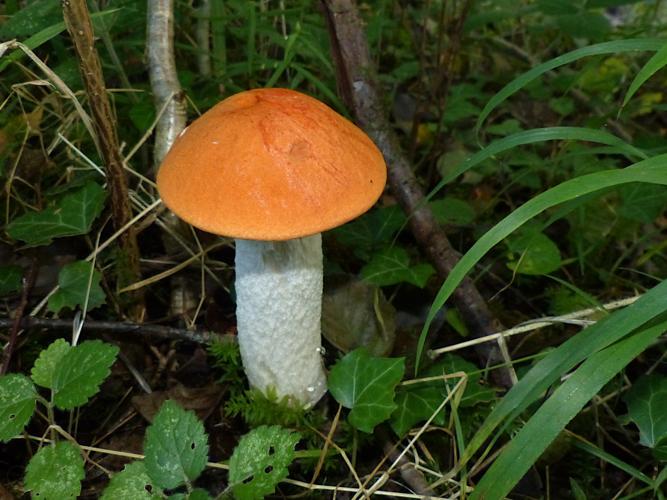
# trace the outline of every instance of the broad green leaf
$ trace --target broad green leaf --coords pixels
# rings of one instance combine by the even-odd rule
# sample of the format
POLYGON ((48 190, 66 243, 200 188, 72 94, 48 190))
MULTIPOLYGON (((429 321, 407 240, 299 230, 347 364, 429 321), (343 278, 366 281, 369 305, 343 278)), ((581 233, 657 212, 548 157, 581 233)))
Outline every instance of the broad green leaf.
MULTIPOLYGON (((433 415, 444 399, 443 394, 443 390, 432 384, 417 384, 413 386, 402 387, 397 389, 395 401, 396 409, 392 414, 390 424, 395 433, 400 437, 404 436, 417 423, 426 421, 433 415)), ((442 411, 432 419, 436 425, 445 425, 445 412, 442 411)))
POLYGON ((557 246, 549 237, 538 231, 527 231, 513 236, 507 239, 507 244, 510 254, 509 256, 510 260, 507 265, 510 269, 520 274, 533 275, 543 275, 548 274, 560 268, 561 264, 561 257, 560 252, 557 246))
POLYGON ((628 417, 638 426, 640 433, 639 444, 653 448, 663 439, 667 436, 667 376, 652 374, 639 379, 625 395, 624 399, 628 407, 628 417))
POLYGON ((82 307, 86 304, 87 310, 91 310, 105 303, 105 294, 100 285, 102 276, 100 272, 93 268, 93 264, 86 261, 78 261, 66 265, 61 270, 58 277, 59 289, 49 298, 48 305, 48 309, 52 312, 57 313, 64 309, 75 309, 77 306, 82 307))
POLYGON ((31 35, 62 19, 58 0, 38 0, 30 2, 7 20, 0 26, 0 39, 7 40, 15 38, 20 38, 31 35))
POLYGON ((33 498, 39 498, 43 500, 59 500, 76 499, 81 491, 81 481, 84 477, 84 462, 77 447, 69 442, 60 442, 42 448, 32 457, 26 469, 25 482, 25 489, 31 492, 33 498))
POLYGON ((60 338, 51 343, 46 349, 42 350, 31 371, 31 378, 37 385, 51 389, 53 388, 53 379, 57 367, 61 362, 62 358, 71 350, 71 345, 65 339, 60 338))
POLYGON ((126 465, 122 471, 112 476, 111 480, 101 496, 101 500, 157 500, 163 498, 161 489, 154 484, 146 472, 144 463, 141 461, 136 461, 126 465))
POLYGON ((667 204, 667 189, 661 186, 636 184, 626 185, 618 189, 621 197, 621 205, 617 210, 618 214, 631 220, 644 223, 651 223, 660 215, 667 204))
POLYGON ((147 429, 144 447, 145 455, 145 467, 148 474, 155 484, 166 489, 175 488, 197 478, 204 468, 208 457, 208 450, 207 437, 203 424, 193 412, 184 410, 174 401, 168 400, 162 406, 154 418, 153 422, 147 429))
POLYGON ((374 255, 369 263, 364 266, 361 271, 361 276, 367 281, 378 286, 387 286, 404 282, 410 283, 418 287, 423 288, 428 280, 435 272, 434 268, 429 264, 423 264, 411 265, 408 253, 404 248, 394 246, 383 250, 374 255))
POLYGON ((0 296, 5 295, 19 291, 21 288, 22 283, 23 271, 21 267, 14 265, 9 265, 5 266, 0 266, 0 296))
POLYGON ((118 347, 98 340, 84 342, 70 349, 59 361, 53 374, 51 382, 55 405, 61 409, 71 409, 83 405, 94 395, 98 392, 100 385, 110 373, 110 368, 116 358, 118 351, 118 347))
POLYGON ((649 60, 636 75, 629 87, 622 104, 622 108, 625 107, 630 100, 641 86, 658 71, 667 65, 667 43, 664 44, 649 60))
MULTIPOLYGON (((468 407, 473 406, 479 403, 491 401, 495 399, 495 393, 493 389, 480 383, 481 379, 481 373, 479 368, 472 363, 455 354, 447 353, 437 362, 426 370, 423 376, 427 377, 434 376, 450 375, 459 372, 464 372, 467 377, 465 389, 459 401, 459 407, 468 407)), ((444 397, 448 394, 444 386, 449 386, 449 390, 453 390, 459 381, 459 378, 453 378, 446 381, 440 382, 434 382, 442 387, 442 396, 444 397)))
POLYGON ((429 202, 429 206, 437 222, 441 224, 464 225, 471 224, 474 220, 476 215, 474 210, 470 204, 465 201, 451 197, 446 197, 442 199, 429 202))
POLYGON ((601 43, 578 49, 557 57, 534 67, 513 80, 504 87, 490 99, 479 115, 475 128, 479 130, 489 114, 508 98, 532 81, 547 72, 585 57, 607 54, 617 54, 632 51, 656 51, 661 49, 666 41, 659 39, 628 39, 601 43))
POLYGON ((391 358, 371 357, 365 348, 359 348, 349 353, 336 363, 331 370, 329 378, 329 389, 334 398, 343 406, 351 410, 348 419, 351 425, 360 430, 370 433, 376 425, 388 419, 396 407, 394 400, 395 387, 402 378, 405 368, 404 358, 391 358))
POLYGON ((667 185, 667 155, 663 154, 637 163, 624 169, 603 171, 581 176, 562 183, 536 196, 515 210, 483 235, 462 257, 450 273, 440 289, 430 309, 418 343, 416 368, 417 372, 427 333, 431 323, 437 313, 466 275, 483 257, 490 249, 528 221, 549 208, 585 195, 620 185, 634 182, 667 185))
POLYGON ((240 500, 247 500, 260 499, 272 494, 277 484, 288 476, 288 467, 294 459, 295 455, 294 448, 300 439, 300 435, 278 426, 261 426, 254 429, 241 438, 229 461, 229 480, 235 497, 240 500))
POLYGON ((569 13, 565 15, 557 16, 555 20, 561 31, 575 38, 586 38, 590 40, 599 40, 608 35, 611 28, 609 21, 601 14, 593 12, 581 12, 577 13, 569 13))
POLYGON ((34 386, 30 379, 21 374, 9 374, 0 377, 0 441, 8 441, 22 432, 26 424, 30 421, 35 409, 37 394, 34 386))
POLYGON ((558 435, 571 419, 575 417, 592 397, 638 355, 653 343, 665 330, 667 324, 663 323, 638 332, 590 356, 553 394, 537 411, 517 434, 510 441, 479 482, 470 498, 474 500, 502 500, 508 495, 513 487, 523 476, 548 446, 558 435))
POLYGON ((106 195, 104 189, 99 185, 93 182, 88 182, 84 187, 66 195, 52 208, 48 208, 40 212, 31 212, 16 218, 8 225, 6 231, 12 238, 23 241, 30 246, 37 246, 49 244, 56 237, 74 236, 88 233, 94 220, 102 211, 106 195))

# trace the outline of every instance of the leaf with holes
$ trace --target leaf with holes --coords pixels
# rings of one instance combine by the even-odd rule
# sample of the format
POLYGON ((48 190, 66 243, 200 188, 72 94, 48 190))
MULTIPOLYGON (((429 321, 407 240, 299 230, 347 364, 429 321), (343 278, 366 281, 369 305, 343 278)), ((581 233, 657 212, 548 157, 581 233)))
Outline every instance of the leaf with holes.
POLYGON ((0 266, 0 296, 5 295, 19 291, 21 288, 23 273, 21 267, 14 265, 8 265, 6 266, 0 266))
POLYGON ((76 446, 69 442, 60 442, 53 445, 45 446, 34 455, 26 468, 25 483, 25 489, 32 492, 32 498, 38 497, 42 500, 64 500, 77 498, 81 491, 81 481, 84 477, 84 462, 79 451, 76 446))
POLYGON ((14 219, 6 228, 7 233, 14 239, 23 241, 30 246, 37 246, 49 244, 53 238, 86 234, 90 231, 93 221, 102 211, 106 195, 104 189, 99 185, 93 182, 89 182, 81 188, 64 196, 55 206, 41 211, 28 213, 14 219))
POLYGON ((155 484, 163 488, 170 489, 175 488, 197 478, 204 468, 207 460, 208 452, 207 436, 202 423, 192 412, 183 409, 173 401, 168 400, 162 406, 147 430, 144 446, 146 471, 155 484))
POLYGON ((129 464, 119 473, 113 475, 109 484, 101 496, 101 500, 155 500, 163 498, 162 491, 159 487, 155 486, 146 472, 144 463, 140 461, 136 461, 129 464))
POLYGON ((0 441, 8 441, 21 432, 34 413, 37 395, 33 384, 30 379, 20 374, 10 374, 0 377, 0 441))
POLYGON ((380 286, 387 286, 404 282, 410 283, 420 288, 424 287, 429 278, 436 272, 430 264, 423 264, 411 265, 408 253, 405 249, 398 247, 392 247, 383 250, 374 255, 369 263, 362 268, 361 273, 362 277, 370 283, 380 286))
POLYGON ((73 309, 78 306, 82 307, 86 304, 87 310, 91 310, 105 303, 105 295, 100 283, 102 276, 100 272, 94 269, 92 263, 84 261, 79 261, 68 264, 61 269, 58 279, 59 289, 49 298, 48 305, 48 309, 52 312, 57 313, 66 308, 73 309))
POLYGON ((104 381, 109 374, 111 365, 115 362, 118 351, 118 347, 97 340, 84 342, 72 348, 61 358, 54 371, 51 382, 55 405, 61 409, 71 409, 84 404, 94 395, 98 392, 100 384, 104 381))
POLYGON ((329 389, 334 398, 345 407, 351 409, 348 419, 351 425, 360 430, 370 433, 376 425, 388 419, 397 406, 394 402, 395 388, 403 376, 405 368, 404 358, 392 358, 372 357, 365 348, 359 348, 349 353, 334 365, 330 372, 329 383, 329 389))
POLYGON ((264 497, 273 493, 277 484, 288 475, 288 467, 294 459, 295 453, 294 448, 300 439, 300 435, 278 426, 261 426, 254 429, 242 437, 233 453, 229 463, 230 469, 229 478, 235 497, 241 500, 250 500, 264 497))
POLYGON ((61 338, 54 341, 46 349, 42 350, 31 371, 31 379, 38 385, 49 389, 53 388, 53 377, 57 367, 60 363, 61 359, 71 350, 71 346, 68 342, 61 338))
POLYGON ((639 443, 645 446, 653 448, 657 446, 663 438, 667 437, 667 376, 653 374, 639 379, 628 392, 624 398, 628 408, 628 416, 639 428, 640 436, 639 443))

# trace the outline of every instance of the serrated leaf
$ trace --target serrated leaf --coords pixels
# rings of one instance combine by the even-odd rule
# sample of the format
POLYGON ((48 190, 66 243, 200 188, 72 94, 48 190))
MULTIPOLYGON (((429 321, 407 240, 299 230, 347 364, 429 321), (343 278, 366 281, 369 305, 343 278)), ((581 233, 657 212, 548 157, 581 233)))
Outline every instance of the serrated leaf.
POLYGON ((261 426, 254 429, 241 438, 230 459, 229 480, 236 498, 240 500, 260 499, 273 493, 277 484, 288 476, 288 467, 294 459, 295 454, 294 449, 300 439, 300 435, 278 426, 261 426))
POLYGON ((183 409, 173 401, 167 400, 161 407, 147 431, 144 445, 146 470, 150 478, 159 486, 166 489, 172 489, 197 478, 204 468, 208 457, 208 450, 207 437, 202 422, 196 417, 194 413, 183 409))
MULTIPOLYGON (((417 385, 416 386, 399 389, 396 395, 395 402, 397 407, 391 416, 391 426, 398 436, 404 436, 415 424, 428 420, 435 412, 443 400, 442 390, 432 385, 423 386, 417 385)), ((432 421, 437 425, 445 425, 444 411, 441 411, 432 421)))
POLYGON ((46 349, 42 350, 31 371, 31 379, 38 385, 49 389, 53 388, 53 377, 56 369, 62 358, 70 351, 71 346, 68 342, 61 338, 54 341, 46 349))
POLYGON ((387 286, 404 282, 410 283, 421 288, 423 288, 428 280, 435 272, 434 268, 429 264, 418 264, 414 266, 410 264, 410 257, 405 249, 398 247, 392 247, 383 250, 374 255, 369 263, 362 268, 361 275, 367 282, 380 286, 387 286))
POLYGON ((81 491, 81 481, 84 477, 84 462, 78 449, 71 442, 60 442, 53 445, 45 446, 34 455, 26 468, 25 485, 26 490, 32 492, 33 498, 38 497, 42 500, 64 500, 77 498, 81 491))
POLYGON ((21 289, 23 272, 21 267, 14 265, 9 265, 7 266, 0 266, 0 296, 5 295, 19 291, 21 289))
POLYGON ((96 340, 84 342, 77 346, 73 347, 62 357, 55 370, 52 380, 52 390, 54 394, 54 404, 61 409, 71 409, 84 404, 99 390, 99 386, 109 374, 111 365, 115 362, 118 351, 118 347, 96 340))
POLYGON ((88 311, 105 303, 105 295, 100 283, 102 277, 100 272, 94 269, 92 263, 85 261, 78 261, 66 265, 61 270, 58 277, 59 287, 57 291, 49 298, 48 305, 48 309, 52 312, 57 313, 66 308, 73 309, 86 303, 86 298, 88 298, 87 307, 88 311))
POLYGON ((560 252, 556 244, 548 237, 541 232, 529 231, 525 231, 509 238, 506 242, 510 252, 509 257, 510 259, 507 265, 510 269, 520 274, 533 275, 542 275, 550 273, 560 268, 561 264, 561 259, 560 252))
POLYGON ((624 399, 628 407, 628 417, 639 427, 640 437, 639 443, 653 449, 663 438, 667 437, 667 376, 653 374, 639 379, 626 394, 624 399))
POLYGON ((396 407, 394 400, 396 386, 403 376, 405 368, 404 358, 391 358, 371 357, 366 349, 360 348, 349 353, 336 363, 331 370, 329 380, 329 389, 334 398, 342 405, 351 410, 348 419, 351 425, 360 430, 370 433, 376 425, 388 419, 396 407))
POLYGON ((113 475, 109 484, 101 496, 101 500, 155 500, 163 498, 161 489, 154 484, 146 472, 144 463, 140 460, 126 465, 122 471, 113 475))
POLYGON ((37 395, 33 383, 25 376, 21 374, 10 374, 0 377, 0 441, 7 441, 22 432, 24 427, 29 421, 34 413, 37 395))
POLYGON ((103 188, 94 182, 88 182, 84 187, 64 196, 55 207, 46 209, 42 211, 28 213, 14 219, 7 227, 6 231, 14 239, 23 241, 30 246, 37 246, 49 244, 55 237, 74 236, 88 233, 94 220, 102 211, 106 194, 103 188))

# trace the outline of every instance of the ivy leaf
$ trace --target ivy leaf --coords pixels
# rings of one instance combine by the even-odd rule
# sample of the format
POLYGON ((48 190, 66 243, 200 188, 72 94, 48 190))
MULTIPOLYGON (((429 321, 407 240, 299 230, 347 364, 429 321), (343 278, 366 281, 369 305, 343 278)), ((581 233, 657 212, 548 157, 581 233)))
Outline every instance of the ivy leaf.
POLYGON ((626 394, 624 399, 628 407, 628 416, 636 425, 639 429, 640 435, 639 443, 645 446, 653 448, 657 446, 663 438, 667 437, 667 377, 660 375, 653 374, 639 379, 626 394))
MULTIPOLYGON (((433 415, 444 399, 441 389, 432 385, 420 384, 412 387, 403 388, 398 390, 396 396, 396 408, 391 417, 391 426, 398 436, 403 436, 416 424, 427 420, 433 415)), ((432 421, 437 425, 445 425, 445 412, 441 411, 432 421)))
POLYGON ((229 478, 235 497, 241 500, 261 499, 273 493, 277 484, 288 476, 288 467, 294 459, 295 455, 294 448, 300 439, 300 435, 278 426, 261 426, 254 429, 242 437, 233 453, 229 463, 230 469, 229 478))
POLYGON ((380 286, 386 286, 405 282, 410 283, 418 287, 423 288, 428 280, 435 272, 434 268, 429 264, 420 264, 413 266, 410 265, 410 259, 407 252, 404 248, 392 247, 383 250, 373 256, 370 262, 362 268, 361 275, 364 279, 373 284, 380 286))
POLYGON ((6 266, 0 266, 0 296, 5 295, 19 291, 21 288, 22 283, 23 271, 21 267, 14 265, 10 265, 6 266))
POLYGON ((161 489, 154 484, 146 472, 144 463, 141 461, 136 461, 126 465, 120 473, 115 474, 101 496, 101 500, 157 500, 163 498, 161 489))
POLYGON ((31 378, 37 385, 51 389, 53 388, 53 377, 57 367, 63 357, 71 350, 71 345, 61 337, 49 345, 46 349, 42 350, 31 371, 31 378))
POLYGON ((34 455, 27 466, 25 478, 25 486, 27 491, 31 491, 33 498, 38 497, 42 500, 64 500, 77 498, 81 491, 81 481, 84 477, 84 462, 76 446, 69 442, 60 442, 53 445, 45 446, 34 455))
POLYGON ((35 408, 37 395, 33 383, 25 376, 21 374, 10 374, 0 377, 0 441, 8 441, 18 434, 20 434, 33 415, 35 408))
POLYGON ((14 219, 7 227, 6 231, 14 239, 23 241, 30 246, 37 246, 49 244, 56 237, 74 236, 88 233, 94 220, 101 212, 104 206, 105 192, 101 186, 93 182, 89 182, 80 189, 66 195, 53 207, 39 212, 28 213, 14 219))
POLYGON ((78 261, 65 265, 60 272, 58 277, 59 289, 49 298, 48 305, 48 309, 52 312, 57 313, 66 308, 73 309, 84 304, 88 295, 87 311, 105 303, 105 295, 103 290, 100 285, 101 277, 101 273, 93 268, 92 263, 85 261, 78 261))
POLYGON ((154 418, 153 423, 147 428, 144 446, 146 471, 155 484, 166 489, 172 489, 197 478, 204 468, 207 460, 208 452, 207 436, 202 423, 192 412, 183 409, 173 401, 168 400, 162 406, 154 418))
POLYGON ((394 400, 395 387, 402 378, 405 368, 404 358, 391 358, 371 357, 365 348, 359 348, 349 353, 336 363, 330 372, 329 383, 329 389, 334 398, 345 407, 351 409, 348 419, 351 425, 360 430, 370 433, 376 425, 388 419, 396 407, 394 400))
POLYGON ((118 351, 118 347, 96 340, 84 342, 77 346, 71 348, 59 361, 53 374, 51 382, 55 405, 61 409, 71 409, 86 403, 88 399, 97 393, 100 385, 109 374, 111 365, 115 362, 118 351))
MULTIPOLYGON (((445 354, 442 359, 429 368, 423 375, 427 377, 432 376, 438 376, 460 372, 465 372, 467 376, 467 380, 464 392, 458 403, 460 407, 470 407, 480 403, 492 401, 495 399, 495 392, 492 388, 484 386, 480 384, 481 374, 479 368, 474 364, 454 354, 445 354)), ((442 389, 442 397, 444 398, 447 394, 447 390, 445 386, 449 386, 450 391, 454 389, 460 379, 458 378, 453 378, 445 381, 435 381, 434 384, 439 385, 442 389)))

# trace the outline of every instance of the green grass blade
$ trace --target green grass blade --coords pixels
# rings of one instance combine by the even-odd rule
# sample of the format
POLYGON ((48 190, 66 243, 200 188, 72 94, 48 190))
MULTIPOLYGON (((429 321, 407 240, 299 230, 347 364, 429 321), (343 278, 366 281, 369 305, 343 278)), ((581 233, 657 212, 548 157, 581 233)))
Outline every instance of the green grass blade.
POLYGON ((510 149, 523 145, 556 140, 571 140, 592 142, 612 146, 614 150, 631 158, 646 159, 647 155, 642 151, 631 145, 614 135, 602 130, 578 127, 549 127, 519 132, 493 142, 465 160, 454 170, 446 175, 428 195, 429 199, 437 193, 442 187, 473 167, 494 156, 510 149))
POLYGON ((547 209, 590 193, 632 182, 640 182, 667 185, 667 153, 640 162, 622 170, 608 170, 581 176, 562 183, 538 195, 511 213, 482 236, 462 257, 442 285, 431 306, 421 333, 417 348, 415 372, 418 370, 428 330, 435 316, 449 298, 468 272, 479 262, 488 251, 525 223, 547 209))
POLYGON ((648 62, 642 67, 632 82, 623 101, 620 112, 627 104, 641 86, 652 76, 663 67, 667 65, 667 43, 665 43, 660 50, 650 58, 648 62))
POLYGON ((557 57, 539 65, 524 73, 509 83, 490 99, 479 116, 475 128, 477 133, 490 113, 509 97, 538 77, 547 72, 585 57, 632 51, 656 51, 664 46, 665 41, 660 39, 628 39, 601 43, 575 50, 557 57))
MULTIPOLYGON (((568 378, 538 410, 520 431, 510 442, 483 477, 470 498, 488 500, 503 499, 548 446, 596 393, 630 362, 650 345, 667 327, 667 323, 664 322, 641 331, 591 356, 573 375, 568 378)), ((611 329, 616 329, 612 324, 611 329)))

